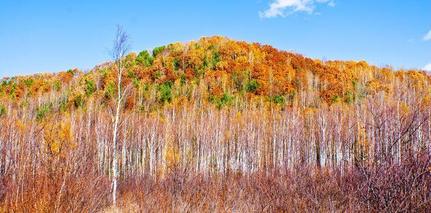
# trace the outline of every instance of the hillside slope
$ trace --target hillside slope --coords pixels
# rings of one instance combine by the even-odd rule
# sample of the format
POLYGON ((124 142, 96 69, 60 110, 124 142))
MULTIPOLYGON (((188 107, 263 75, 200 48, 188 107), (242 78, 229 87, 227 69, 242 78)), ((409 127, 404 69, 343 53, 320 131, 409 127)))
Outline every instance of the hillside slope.
POLYGON ((0 82, 0 212, 90 212, 117 211, 112 207, 113 175, 118 171, 118 208, 125 212, 386 212, 431 212, 431 118, 431 77, 419 70, 396 70, 372 66, 364 62, 313 60, 297 54, 277 50, 269 46, 235 41, 220 37, 210 37, 187 43, 177 43, 157 48, 150 52, 131 53, 123 59, 126 68, 122 83, 125 93, 124 107, 115 126, 116 70, 111 62, 100 65, 85 73, 76 69, 58 73, 6 78, 0 82))

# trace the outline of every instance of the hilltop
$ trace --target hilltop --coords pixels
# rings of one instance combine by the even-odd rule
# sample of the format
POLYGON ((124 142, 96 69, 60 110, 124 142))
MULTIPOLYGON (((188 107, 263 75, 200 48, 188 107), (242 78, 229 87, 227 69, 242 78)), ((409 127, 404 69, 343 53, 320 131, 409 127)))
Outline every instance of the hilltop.
MULTIPOLYGON (((431 77, 421 70, 394 70, 388 67, 381 68, 369 64, 364 61, 324 61, 305 57, 299 54, 279 50, 268 45, 231 40, 224 37, 215 36, 185 43, 174 43, 159 47, 151 51, 143 51, 139 53, 131 53, 124 59, 127 70, 124 74, 124 85, 130 85, 130 94, 126 104, 128 109, 137 108, 149 103, 156 105, 188 101, 208 101, 220 107, 239 101, 262 100, 267 103, 271 102, 283 105, 297 104, 307 106, 330 105, 336 103, 352 103, 364 97, 383 92, 391 94, 398 82, 407 82, 408 87, 422 88, 429 87, 431 77)), ((51 92, 58 92, 62 94, 63 107, 80 107, 91 97, 95 97, 101 104, 107 104, 115 92, 116 78, 113 65, 109 62, 98 66, 86 73, 76 69, 54 74, 44 74, 29 76, 5 78, 0 82, 0 99, 5 104, 6 100, 17 101, 45 96, 51 92)))

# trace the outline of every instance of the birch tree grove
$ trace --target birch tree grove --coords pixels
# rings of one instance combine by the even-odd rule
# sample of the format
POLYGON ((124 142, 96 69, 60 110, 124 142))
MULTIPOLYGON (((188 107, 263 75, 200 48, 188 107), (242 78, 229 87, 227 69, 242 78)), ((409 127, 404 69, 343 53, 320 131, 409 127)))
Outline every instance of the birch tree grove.
POLYGON ((376 67, 363 62, 313 60, 296 54, 277 50, 269 46, 234 41, 221 37, 210 37, 188 43, 176 43, 135 54, 128 54, 127 34, 119 27, 114 42, 112 61, 98 66, 86 73, 74 69, 58 73, 2 79, 0 86, 0 212, 102 212, 114 209, 126 212, 335 212, 430 212, 431 200, 431 76, 419 70, 396 70, 376 67))

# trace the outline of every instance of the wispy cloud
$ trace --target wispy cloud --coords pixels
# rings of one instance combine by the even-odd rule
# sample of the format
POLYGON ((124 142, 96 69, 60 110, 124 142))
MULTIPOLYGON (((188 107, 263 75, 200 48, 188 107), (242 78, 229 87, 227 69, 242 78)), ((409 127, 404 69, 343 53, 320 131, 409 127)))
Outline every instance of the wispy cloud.
POLYGON ((424 37, 423 39, 426 41, 431 41, 431 29, 424 37))
POLYGON ((334 0, 276 0, 272 2, 267 10, 259 12, 260 17, 265 18, 279 17, 284 17, 290 14, 297 12, 303 12, 311 14, 313 13, 317 4, 327 5, 332 7, 336 6, 334 0))
POLYGON ((427 64, 423 69, 423 70, 431 72, 431 63, 429 64, 427 64))

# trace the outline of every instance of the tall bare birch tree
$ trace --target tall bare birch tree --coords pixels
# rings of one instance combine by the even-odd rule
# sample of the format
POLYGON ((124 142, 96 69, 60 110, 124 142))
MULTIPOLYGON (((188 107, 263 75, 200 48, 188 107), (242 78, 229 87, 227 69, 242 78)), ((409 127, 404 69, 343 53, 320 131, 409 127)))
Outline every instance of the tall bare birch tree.
POLYGON ((112 171, 113 175, 112 182, 112 195, 114 208, 116 206, 117 196, 117 189, 118 167, 117 151, 118 137, 118 132, 119 126, 123 100, 126 93, 126 89, 122 92, 122 75, 124 70, 124 66, 123 61, 124 57, 128 51, 129 47, 128 40, 128 36, 121 26, 117 26, 117 29, 114 42, 112 53, 112 57, 114 61, 114 66, 116 70, 117 76, 117 94, 115 102, 116 102, 113 126, 113 139, 112 156, 113 154, 112 171))

